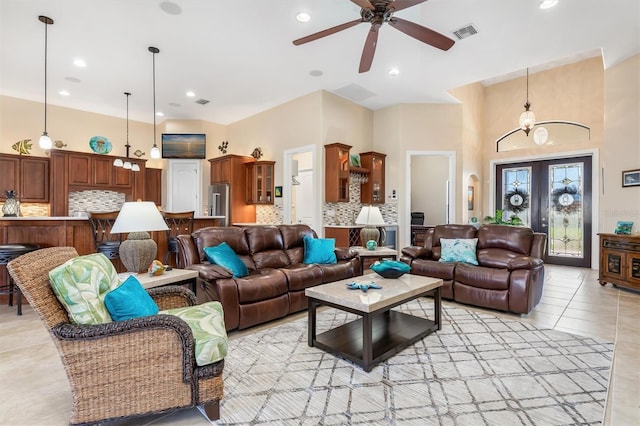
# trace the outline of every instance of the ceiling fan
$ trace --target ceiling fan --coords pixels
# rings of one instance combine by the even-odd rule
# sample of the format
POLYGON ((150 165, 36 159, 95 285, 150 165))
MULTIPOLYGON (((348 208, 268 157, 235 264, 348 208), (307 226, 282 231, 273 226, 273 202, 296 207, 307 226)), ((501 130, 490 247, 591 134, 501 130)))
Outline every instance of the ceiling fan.
POLYGON ((361 58, 359 72, 363 73, 370 70, 377 45, 378 31, 383 24, 387 23, 398 30, 422 42, 445 51, 452 47, 455 41, 435 31, 412 22, 392 16, 396 12, 417 5, 427 0, 350 0, 361 7, 361 18, 330 28, 293 41, 295 46, 313 41, 349 28, 361 23, 371 23, 371 28, 366 39, 361 58))

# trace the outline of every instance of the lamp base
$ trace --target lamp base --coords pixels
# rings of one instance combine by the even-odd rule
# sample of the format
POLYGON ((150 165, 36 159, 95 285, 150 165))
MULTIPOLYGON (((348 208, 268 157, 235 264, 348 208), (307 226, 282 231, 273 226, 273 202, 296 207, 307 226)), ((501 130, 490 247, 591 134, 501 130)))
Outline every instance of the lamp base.
POLYGON ((148 271, 149 266, 156 256, 157 252, 157 244, 150 237, 149 232, 133 232, 128 235, 127 239, 120 244, 119 251, 119 256, 123 264, 127 269, 128 272, 138 273, 148 271))
POLYGON ((370 226, 366 226, 361 229, 360 233, 361 243, 362 247, 367 247, 367 243, 369 240, 373 240, 377 243, 379 239, 380 235, 380 231, 376 227, 370 226))

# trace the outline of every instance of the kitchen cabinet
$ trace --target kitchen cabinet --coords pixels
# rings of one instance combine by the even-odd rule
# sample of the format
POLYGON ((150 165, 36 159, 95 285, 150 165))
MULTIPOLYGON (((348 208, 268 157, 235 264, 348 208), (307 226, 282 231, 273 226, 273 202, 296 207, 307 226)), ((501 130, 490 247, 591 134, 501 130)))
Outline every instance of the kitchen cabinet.
POLYGON ((362 167, 369 170, 368 180, 361 185, 361 203, 366 204, 385 204, 385 160, 386 154, 375 152, 366 152, 364 153, 360 153, 360 163, 362 167))
POLYGON ((145 164, 146 160, 140 159, 128 159, 132 163, 138 164, 140 171, 136 172, 119 167, 113 166, 113 162, 117 157, 105 155, 58 150, 52 150, 50 156, 50 180, 56 184, 51 186, 50 203, 50 211, 52 216, 68 216, 68 202, 69 192, 89 190, 107 190, 124 194, 126 202, 144 198, 146 169, 145 164))
POLYGON ((21 202, 45 203, 49 203, 49 159, 42 157, 23 156, 6 154, 0 155, 0 200, 4 201, 6 199, 5 190, 15 190, 21 202))
POLYGON ((162 169, 150 168, 145 168, 145 179, 144 200, 153 202, 158 206, 162 205, 162 169))
POLYGON ((210 184, 225 183, 229 184, 230 217, 226 224, 231 224, 235 222, 256 222, 256 207, 252 204, 246 204, 245 200, 246 192, 246 163, 256 162, 253 157, 228 154, 217 158, 209 159, 210 165, 210 184))
POLYGON ((612 284, 635 289, 640 289, 640 236, 609 234, 599 234, 600 240, 600 257, 599 280, 600 284, 604 285, 608 282, 612 284))
POLYGON ((246 170, 246 195, 245 200, 247 204, 274 204, 274 161, 257 161, 245 164, 246 170))
POLYGON ((349 202, 350 152, 351 146, 339 143, 325 145, 325 202, 349 202))

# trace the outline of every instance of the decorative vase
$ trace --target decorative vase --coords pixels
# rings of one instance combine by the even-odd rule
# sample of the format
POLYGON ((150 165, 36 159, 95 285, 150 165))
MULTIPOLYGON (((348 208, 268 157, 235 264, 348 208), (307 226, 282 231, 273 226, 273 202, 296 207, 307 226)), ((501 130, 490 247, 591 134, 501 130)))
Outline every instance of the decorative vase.
POLYGON ((366 243, 366 248, 369 250, 376 250, 377 246, 377 242, 374 240, 368 240, 366 243))
POLYGON ((20 214, 20 204, 16 197, 16 191, 12 190, 5 191, 6 196, 6 200, 2 208, 3 216, 6 217, 18 217, 20 214))

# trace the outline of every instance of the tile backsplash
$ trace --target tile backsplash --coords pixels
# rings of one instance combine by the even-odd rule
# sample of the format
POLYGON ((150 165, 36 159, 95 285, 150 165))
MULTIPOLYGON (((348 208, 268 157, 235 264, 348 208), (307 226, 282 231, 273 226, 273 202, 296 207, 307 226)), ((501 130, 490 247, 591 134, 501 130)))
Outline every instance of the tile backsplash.
POLYGON ((87 190, 83 191, 69 192, 69 217, 84 212, 103 212, 116 211, 120 210, 125 201, 125 194, 117 192, 105 190, 87 190))

